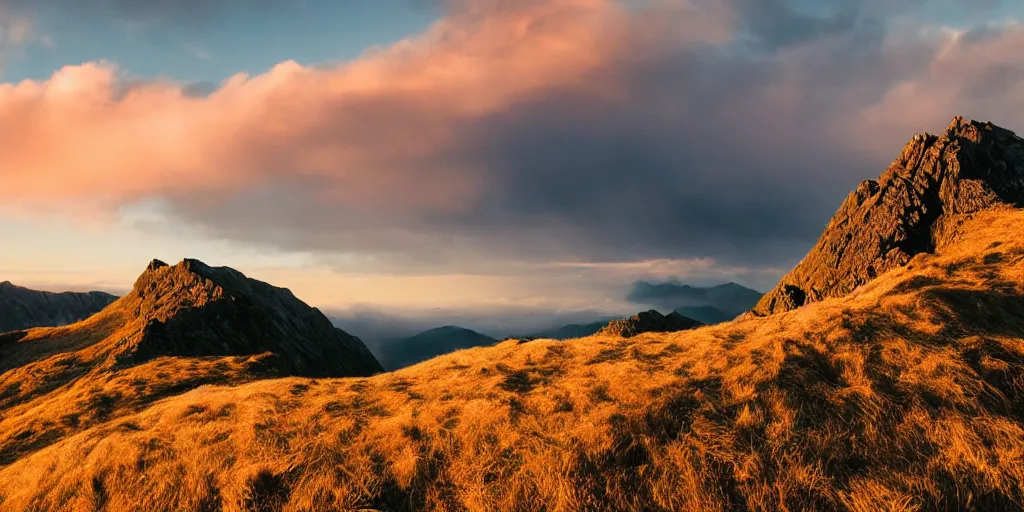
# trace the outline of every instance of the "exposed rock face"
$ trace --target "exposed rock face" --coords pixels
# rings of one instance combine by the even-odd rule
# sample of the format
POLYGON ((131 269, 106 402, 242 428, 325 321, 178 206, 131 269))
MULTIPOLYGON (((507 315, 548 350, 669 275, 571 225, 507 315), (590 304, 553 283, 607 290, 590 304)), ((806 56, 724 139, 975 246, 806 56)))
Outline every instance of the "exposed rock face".
POLYGON ((118 359, 138 361, 165 355, 188 356, 238 355, 274 353, 268 363, 276 373, 310 376, 364 376, 382 371, 382 367, 359 339, 334 327, 322 313, 299 300, 288 290, 249 278, 232 268, 208 266, 198 260, 186 259, 172 267, 155 259, 137 280, 131 293, 118 301, 114 307, 141 328, 122 338, 115 350, 118 359))
POLYGON ((878 179, 864 181, 846 199, 808 255, 768 293, 758 303, 752 312, 759 316, 790 310, 825 298, 843 296, 883 272, 906 264, 915 254, 932 251, 945 244, 951 215, 970 213, 1003 205, 1024 206, 1024 141, 1012 132, 992 125, 956 117, 942 135, 918 134, 907 144, 902 153, 878 179))
POLYGON ((676 312, 664 315, 655 310, 642 312, 632 317, 613 321, 599 331, 598 334, 629 337, 648 332, 673 332, 695 328, 704 325, 694 320, 686 317, 676 312))
POLYGON ((69 292, 57 293, 27 289, 5 281, 0 284, 0 332, 4 332, 39 327, 50 327, 70 324, 81 320, 98 312, 116 300, 116 296, 102 292, 93 292, 81 293, 69 292))

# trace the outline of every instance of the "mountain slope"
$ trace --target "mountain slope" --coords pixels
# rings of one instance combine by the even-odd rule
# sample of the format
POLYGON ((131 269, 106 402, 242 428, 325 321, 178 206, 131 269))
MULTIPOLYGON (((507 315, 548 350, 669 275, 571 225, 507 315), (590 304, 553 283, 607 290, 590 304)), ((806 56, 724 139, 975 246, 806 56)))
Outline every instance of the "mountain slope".
POLYGON ((66 292, 59 293, 31 290, 5 281, 0 284, 0 333, 36 327, 60 326, 76 322, 96 313, 117 299, 114 295, 96 291, 84 293, 66 292))
POLYGON ((240 383, 258 378, 292 375, 321 376, 369 375, 383 370, 358 339, 334 328, 323 315, 298 300, 287 290, 253 280, 230 268, 214 268, 192 259, 170 266, 155 260, 137 280, 132 292, 85 321, 64 327, 31 329, 0 335, 0 466, 92 425, 100 425, 158 400, 207 383, 240 383))
POLYGON ((1018 510, 1024 503, 1024 307, 1024 211, 996 209, 964 217, 947 245, 882 275, 845 298, 825 299, 794 311, 669 334, 642 334, 636 337, 596 336, 568 343, 541 340, 460 351, 401 370, 368 378, 264 380, 238 386, 205 386, 77 434, 0 469, 0 493, 8 510, 134 509, 245 510, 537 510, 979 510, 1018 510))
POLYGON ((383 343, 380 348, 382 364, 389 369, 398 369, 444 354, 463 349, 494 344, 498 340, 471 330, 456 326, 444 326, 420 333, 410 337, 383 343))
POLYGON ((981 123, 956 117, 942 135, 918 135, 906 145, 902 153, 878 179, 864 181, 846 199, 808 255, 770 292, 760 299, 753 314, 764 315, 790 310, 827 297, 843 296, 883 272, 905 264, 917 254, 930 252, 947 242, 957 214, 970 213, 1003 205, 1018 206, 1024 204, 1024 141, 1011 132, 988 123, 981 123))

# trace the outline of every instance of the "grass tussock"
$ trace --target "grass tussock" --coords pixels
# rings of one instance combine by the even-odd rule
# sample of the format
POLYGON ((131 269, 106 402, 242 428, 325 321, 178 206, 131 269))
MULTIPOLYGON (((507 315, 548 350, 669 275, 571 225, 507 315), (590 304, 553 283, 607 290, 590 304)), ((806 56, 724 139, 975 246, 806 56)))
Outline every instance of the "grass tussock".
POLYGON ((357 379, 274 379, 229 386, 205 385, 193 390, 149 391, 171 381, 202 377, 216 363, 227 380, 242 372, 244 361, 165 359, 130 368, 90 369, 55 388, 27 395, 15 389, 0 419, 0 446, 13 456, 0 461, 0 509, 25 511, 76 510, 318 511, 323 510, 854 510, 1016 510, 1024 507, 1024 215, 1016 210, 981 213, 964 222, 959 242, 884 275, 843 299, 827 300, 792 312, 670 334, 645 334, 632 338, 597 336, 570 341, 507 341, 493 347, 465 350, 392 373, 357 379), (84 405, 92 385, 123 398, 84 405), (59 427, 65 410, 81 415, 77 426, 59 427))

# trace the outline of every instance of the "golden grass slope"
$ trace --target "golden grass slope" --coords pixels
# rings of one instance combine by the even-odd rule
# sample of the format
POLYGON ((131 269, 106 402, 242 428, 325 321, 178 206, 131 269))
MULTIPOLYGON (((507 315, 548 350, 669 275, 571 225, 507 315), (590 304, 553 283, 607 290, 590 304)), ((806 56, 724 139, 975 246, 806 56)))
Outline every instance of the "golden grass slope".
MULTIPOLYGON (((99 422, 0 468, 0 509, 21 511, 80 510, 312 511, 329 510, 855 510, 1017 510, 1024 500, 1024 210, 996 210, 965 217, 957 241, 932 255, 924 254, 840 299, 830 299, 790 312, 675 333, 621 337, 597 336, 566 342, 542 340, 460 351, 398 371, 367 378, 262 380, 232 387, 208 385, 99 422)), ((3 421, 39 414, 30 410, 8 411, 3 421)))

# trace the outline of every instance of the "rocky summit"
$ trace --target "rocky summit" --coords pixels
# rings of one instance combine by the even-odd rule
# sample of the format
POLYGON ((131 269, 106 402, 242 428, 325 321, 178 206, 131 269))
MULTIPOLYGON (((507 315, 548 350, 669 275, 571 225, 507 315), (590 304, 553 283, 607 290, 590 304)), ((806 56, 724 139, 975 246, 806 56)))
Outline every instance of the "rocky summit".
POLYGON ((675 312, 665 315, 655 310, 649 310, 625 319, 614 320, 598 332, 599 335, 606 335, 626 337, 632 337, 643 333, 654 332, 673 332, 695 328, 704 324, 675 312))
POLYGON ((9 342, 0 343, 0 370, 32 362, 43 363, 51 357, 74 356, 78 364, 133 366, 164 356, 194 357, 259 356, 258 372, 279 375, 330 376, 364 376, 382 371, 382 367, 359 339, 333 326, 321 312, 297 299, 289 290, 251 279, 231 268, 209 266, 197 260, 187 259, 173 266, 154 259, 135 282, 132 291, 95 315, 75 324, 57 328, 10 332, 4 336, 9 342))
POLYGON ((958 221, 955 216, 1005 206, 1021 206, 1024 201, 1024 141, 1012 132, 994 125, 956 117, 942 135, 919 134, 906 145, 901 154, 877 180, 864 180, 845 200, 824 231, 817 243, 800 263, 757 303, 751 313, 760 316, 791 310, 826 298, 843 296, 884 272, 906 264, 917 254, 933 252, 947 242, 958 221))
POLYGON ((329 376, 369 375, 381 371, 382 367, 359 339, 337 328, 318 310, 297 299, 289 290, 252 279, 229 267, 212 267, 193 259, 186 259, 173 267, 154 259, 134 284, 133 291, 117 303, 118 307, 143 323, 142 329, 120 342, 119 358, 140 361, 163 355, 190 356, 220 356, 271 353, 275 356, 266 362, 275 370, 288 375, 329 376))
POLYGON ((0 284, 0 332, 5 332, 38 327, 48 327, 64 325, 76 322, 98 312, 118 298, 114 295, 97 291, 83 293, 69 292, 57 293, 33 290, 15 285, 7 280, 0 284))
MULTIPOLYGON (((207 385, 234 385, 270 377, 359 377, 382 372, 381 366, 359 339, 334 327, 323 314, 296 298, 291 292, 250 278, 231 268, 209 266, 197 260, 187 259, 173 266, 154 259, 136 281, 132 291, 93 316, 67 326, 16 331, 0 334, 0 467, 86 429, 137 411, 157 401, 207 385)), ((162 510, 166 507, 139 506, 131 509, 162 510)), ((4 500, 0 497, 0 510, 6 510, 4 500)))

